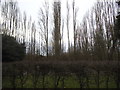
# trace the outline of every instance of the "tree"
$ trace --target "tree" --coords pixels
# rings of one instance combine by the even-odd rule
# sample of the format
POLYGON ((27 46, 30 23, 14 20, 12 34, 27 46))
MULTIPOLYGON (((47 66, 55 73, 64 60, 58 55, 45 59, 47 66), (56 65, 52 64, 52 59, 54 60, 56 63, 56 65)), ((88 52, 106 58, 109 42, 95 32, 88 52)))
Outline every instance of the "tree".
POLYGON ((72 4, 73 14, 73 27, 74 39, 74 55, 76 52, 76 37, 77 39, 76 35, 77 37, 76 32, 76 24, 77 12, 78 11, 76 7, 75 6, 75 1, 73 0, 72 4))
POLYGON ((32 23, 31 34, 31 54, 33 55, 37 54, 34 52, 36 52, 35 48, 36 49, 35 47, 36 43, 36 29, 35 22, 32 23))
POLYGON ((83 41, 82 39, 82 49, 83 55, 86 60, 88 60, 89 56, 88 57, 89 51, 89 42, 88 29, 88 24, 87 26, 88 22, 87 19, 89 18, 85 17, 83 20, 83 31, 82 35, 83 33, 82 37, 83 41))
POLYGON ((25 12, 24 11, 23 18, 23 23, 24 27, 24 31, 23 35, 24 33, 23 38, 23 43, 27 42, 26 41, 26 32, 27 26, 26 25, 27 21, 27 17, 25 12))
POLYGON ((66 22, 67 26, 67 30, 68 40, 68 53, 70 53, 70 44, 69 31, 69 24, 70 14, 69 16, 70 12, 70 8, 67 0, 67 7, 66 5, 67 11, 67 24, 66 22))
POLYGON ((61 48, 61 53, 65 52, 64 51, 64 40, 63 36, 64 30, 64 19, 62 19, 61 32, 60 44, 61 48))
POLYGON ((25 46, 24 45, 17 42, 14 37, 13 37, 3 34, 2 37, 2 47, 3 45, 2 50, 2 61, 4 62, 15 61, 22 60, 24 58, 25 54, 25 46))
POLYGON ((29 36, 28 39, 28 52, 30 55, 31 51, 31 28, 32 24, 31 26, 32 20, 31 16, 30 15, 29 20, 27 24, 28 36, 29 36))
POLYGON ((44 4, 44 8, 40 8, 39 19, 38 23, 40 27, 41 33, 42 35, 43 33, 42 38, 42 42, 45 42, 45 51, 48 58, 49 51, 48 48, 49 50, 48 41, 49 41, 48 34, 49 36, 48 31, 49 33, 48 27, 49 19, 48 21, 49 17, 49 6, 48 2, 45 2, 44 4))
POLYGON ((58 56, 59 56, 61 51, 61 47, 60 43, 61 37, 60 31, 61 23, 61 3, 59 0, 58 2, 54 2, 54 37, 53 35, 54 39, 55 55, 58 56))

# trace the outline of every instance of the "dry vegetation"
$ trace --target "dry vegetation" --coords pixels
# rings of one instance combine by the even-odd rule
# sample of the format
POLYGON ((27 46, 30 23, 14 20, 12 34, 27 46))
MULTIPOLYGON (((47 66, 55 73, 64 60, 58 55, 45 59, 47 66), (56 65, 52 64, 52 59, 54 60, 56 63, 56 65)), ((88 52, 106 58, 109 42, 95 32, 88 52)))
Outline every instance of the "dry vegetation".
MULTIPOLYGON (((33 88, 55 88, 63 88, 68 84, 73 82, 71 81, 67 82, 65 81, 69 78, 67 77, 74 77, 75 81, 79 81, 77 82, 79 86, 76 87, 79 88, 93 88, 92 85, 94 85, 94 88, 101 88, 99 87, 107 88, 112 87, 110 88, 115 88, 115 87, 119 88, 120 82, 119 77, 120 79, 119 69, 120 71, 120 65, 118 61, 84 61, 86 60, 80 61, 75 61, 75 60, 67 62, 69 61, 67 59, 66 61, 60 60, 49 60, 43 59, 40 61, 32 61, 28 60, 19 62, 7 63, 3 63, 3 82, 3 87, 8 87, 17 88, 18 86, 21 88, 25 88, 28 82, 31 83, 31 84, 26 87, 33 88), (10 83, 12 85, 8 86, 4 86, 6 83, 10 83), (7 80, 9 82, 4 82, 7 80), (113 87, 109 86, 112 85, 113 85, 113 87), (51 79, 53 80, 50 80, 51 79)), ((75 88, 73 87, 69 86, 72 88, 75 88)))

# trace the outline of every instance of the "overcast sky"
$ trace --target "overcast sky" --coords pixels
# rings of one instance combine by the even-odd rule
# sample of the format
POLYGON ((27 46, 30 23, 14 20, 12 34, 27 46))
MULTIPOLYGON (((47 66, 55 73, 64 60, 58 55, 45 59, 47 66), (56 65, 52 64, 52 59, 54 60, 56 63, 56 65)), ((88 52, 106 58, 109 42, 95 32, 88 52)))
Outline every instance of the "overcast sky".
MULTIPOLYGON (((27 16, 31 16, 30 15, 32 16, 32 20, 36 20, 34 21, 37 22, 38 16, 38 12, 40 8, 41 7, 43 2, 45 1, 43 0, 17 0, 19 4, 20 9, 23 13, 24 10, 27 14, 27 16)), ((92 4, 97 0, 74 0, 76 1, 76 5, 79 9, 79 14, 78 14, 80 18, 81 20, 82 18, 82 17, 88 9, 91 9, 89 8, 94 5, 92 4)), ((61 3, 62 7, 62 13, 64 17, 66 6, 65 7, 66 3, 67 0, 63 0, 61 0, 62 5, 61 3)), ((51 4, 53 1, 54 0, 45 0, 47 1, 51 4)), ((68 1, 69 1, 70 4, 72 0, 68 0, 68 1)))

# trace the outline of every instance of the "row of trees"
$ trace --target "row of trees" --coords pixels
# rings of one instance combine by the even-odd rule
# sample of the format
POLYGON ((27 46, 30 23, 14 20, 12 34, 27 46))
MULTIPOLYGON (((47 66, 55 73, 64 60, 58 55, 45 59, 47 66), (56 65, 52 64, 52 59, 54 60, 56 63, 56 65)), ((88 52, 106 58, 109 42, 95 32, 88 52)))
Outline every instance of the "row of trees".
POLYGON ((23 43, 25 44, 27 48, 27 52, 31 52, 31 53, 35 52, 34 47, 35 49, 35 45, 32 43, 35 43, 35 40, 36 36, 35 38, 36 29, 35 22, 33 22, 31 17, 29 18, 28 19, 25 11, 23 14, 21 14, 20 9, 17 2, 15 1, 9 0, 11 1, 2 1, 1 4, 1 19, 2 17, 1 22, 1 33, 9 35, 15 37, 15 38, 19 43, 23 43), (28 37, 29 36, 31 37, 28 37))
POLYGON ((46 56, 53 55, 57 56, 62 55, 65 51, 65 47, 69 47, 67 49, 67 54, 68 56, 73 55, 77 58, 82 59, 89 60, 87 59, 96 60, 106 60, 115 59, 115 60, 119 59, 119 51, 120 53, 119 46, 119 39, 116 44, 113 51, 113 46, 114 38, 116 37, 116 33, 117 33, 115 28, 116 22, 116 13, 117 9, 116 5, 115 0, 111 0, 107 1, 103 0, 102 2, 96 2, 90 11, 86 13, 86 14, 83 19, 82 23, 78 22, 77 17, 79 11, 74 0, 71 4, 67 1, 66 4, 66 18, 62 17, 61 5, 61 1, 58 0, 56 3, 55 0, 52 4, 52 11, 50 11, 51 9, 50 4, 49 2, 45 2, 43 6, 41 7, 40 8, 38 21, 39 29, 36 28, 35 22, 32 21, 31 16, 29 20, 26 15, 25 11, 22 16, 18 6, 18 3, 11 0, 12 1, 7 1, 3 2, 1 6, 3 22, 2 23, 2 33, 6 33, 6 34, 14 36, 18 42, 26 43, 25 44, 28 50, 25 52, 35 55, 35 54, 39 54, 46 55, 46 56), (73 31, 73 40, 70 40, 71 35, 70 32, 73 31), (71 26, 70 20, 72 20, 72 23, 73 29, 70 28, 70 24, 71 26), (67 39, 68 42, 65 42, 64 38, 68 38, 67 39), (66 35, 64 33, 67 31, 66 35), (72 15, 72 17, 69 16, 72 15), (67 29, 64 28, 67 27, 67 29), (112 56, 113 58, 110 57, 112 56))
POLYGON ((117 32, 115 32, 119 29, 116 30, 115 28, 116 28, 115 24, 116 24, 116 6, 115 1, 111 0, 113 1, 108 2, 110 1, 97 2, 90 12, 87 13, 87 16, 84 17, 83 22, 77 29, 78 36, 78 40, 77 42, 79 43, 77 47, 80 52, 80 53, 84 55, 84 57, 88 57, 86 59, 90 57, 91 57, 91 59, 103 60, 118 59, 119 59, 119 39, 118 42, 115 46, 114 51, 115 49, 114 54, 112 50, 111 50, 113 46, 114 39, 116 36, 117 32), (113 55, 113 59, 111 56, 113 55), (112 52, 112 55, 111 54, 112 52))

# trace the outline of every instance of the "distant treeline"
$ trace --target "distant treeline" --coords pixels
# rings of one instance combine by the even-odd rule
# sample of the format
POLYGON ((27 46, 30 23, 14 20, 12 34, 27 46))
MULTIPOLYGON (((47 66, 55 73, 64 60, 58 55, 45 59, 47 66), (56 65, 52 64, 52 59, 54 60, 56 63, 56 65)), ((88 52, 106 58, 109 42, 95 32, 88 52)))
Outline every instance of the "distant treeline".
POLYGON ((116 17, 117 15, 117 8, 115 0, 111 0, 107 1, 104 0, 96 2, 94 5, 85 15, 82 22, 80 23, 77 16, 79 16, 78 13, 81 9, 76 7, 76 3, 74 0, 72 3, 68 2, 66 4, 66 18, 64 17, 63 19, 62 15, 61 6, 61 1, 55 2, 53 2, 52 7, 50 7, 48 2, 45 2, 43 6, 40 7, 40 10, 38 16, 39 16, 38 20, 38 24, 39 28, 36 28, 35 22, 33 22, 31 17, 27 17, 26 13, 21 14, 19 7, 17 2, 13 2, 12 0, 11 1, 7 1, 1 2, 1 15, 3 20, 1 22, 1 32, 8 35, 13 36, 15 37, 18 42, 25 43, 26 47, 26 53, 30 55, 34 55, 38 54, 39 55, 50 56, 54 55, 58 57, 66 52, 69 56, 73 55, 73 56, 82 60, 118 60, 120 57, 119 52, 120 54, 119 43, 120 43, 119 36, 119 23, 116 17), (66 37, 68 42, 64 42, 66 37), (70 35, 73 30, 73 36, 70 35), (73 26, 73 29, 70 28, 70 26, 73 26), (53 13, 50 12, 50 8, 51 9, 53 13), (67 29, 64 28, 67 27, 67 29), (72 20, 72 25, 71 23, 72 20))

